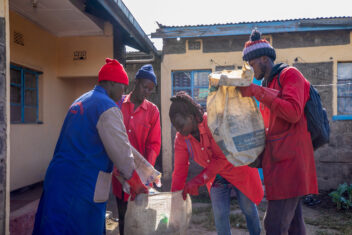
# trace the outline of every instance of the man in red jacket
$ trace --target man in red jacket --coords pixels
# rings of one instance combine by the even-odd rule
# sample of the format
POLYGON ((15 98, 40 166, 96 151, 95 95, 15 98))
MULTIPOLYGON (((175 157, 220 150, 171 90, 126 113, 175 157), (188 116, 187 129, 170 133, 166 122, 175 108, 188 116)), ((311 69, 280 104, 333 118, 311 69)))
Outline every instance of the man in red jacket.
POLYGON ((248 62, 254 71, 254 77, 258 80, 262 80, 262 86, 252 84, 247 87, 240 88, 243 97, 254 96, 260 103, 260 110, 263 116, 266 134, 266 145, 262 157, 262 165, 264 176, 264 183, 266 187, 266 195, 268 202, 268 206, 264 221, 264 226, 267 234, 305 234, 305 225, 303 219, 300 198, 305 195, 318 193, 317 181, 313 147, 310 134, 307 129, 307 122, 304 110, 305 105, 309 97, 310 84, 296 68, 283 64, 274 64, 276 53, 274 49, 265 39, 261 39, 259 31, 253 30, 249 41, 245 43, 243 54, 243 60, 248 62))
MULTIPOLYGON (((161 142, 161 132, 159 111, 156 105, 146 99, 154 89, 157 84, 157 80, 151 64, 147 64, 140 68, 135 77, 135 85, 133 91, 126 96, 124 96, 118 105, 121 109, 127 134, 130 142, 133 147, 143 155, 150 164, 155 165, 156 159, 160 152, 161 142)), ((114 176, 112 179, 113 192, 116 197, 119 216, 119 227, 120 235, 124 235, 124 219, 127 208, 127 203, 129 195, 123 192, 121 183, 114 176)), ((119 174, 115 168, 113 172, 114 175, 119 174)))

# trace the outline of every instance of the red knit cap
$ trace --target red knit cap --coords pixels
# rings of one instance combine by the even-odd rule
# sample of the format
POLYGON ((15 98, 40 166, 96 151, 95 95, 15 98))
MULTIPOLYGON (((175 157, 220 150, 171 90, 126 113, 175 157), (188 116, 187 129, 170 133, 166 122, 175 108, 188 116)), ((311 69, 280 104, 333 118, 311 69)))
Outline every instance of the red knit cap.
POLYGON ((118 61, 114 59, 106 58, 106 64, 102 66, 102 67, 99 72, 98 81, 102 81, 106 80, 107 81, 111 81, 123 84, 128 85, 129 81, 127 74, 124 69, 123 67, 118 61))

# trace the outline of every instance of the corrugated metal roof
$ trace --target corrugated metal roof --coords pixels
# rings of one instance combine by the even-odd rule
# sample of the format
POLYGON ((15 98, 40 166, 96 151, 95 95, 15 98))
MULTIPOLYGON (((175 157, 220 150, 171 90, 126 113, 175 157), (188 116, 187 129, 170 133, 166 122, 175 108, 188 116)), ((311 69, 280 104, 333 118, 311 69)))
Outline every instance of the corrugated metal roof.
POLYGON ((233 35, 249 35, 253 28, 257 28, 264 34, 288 32, 318 31, 327 30, 341 30, 352 29, 352 16, 344 16, 340 17, 305 18, 297 19, 264 21, 231 23, 221 24, 199 25, 173 26, 166 26, 158 23, 159 27, 156 32, 152 33, 152 38, 161 38, 194 37, 226 36, 233 35))

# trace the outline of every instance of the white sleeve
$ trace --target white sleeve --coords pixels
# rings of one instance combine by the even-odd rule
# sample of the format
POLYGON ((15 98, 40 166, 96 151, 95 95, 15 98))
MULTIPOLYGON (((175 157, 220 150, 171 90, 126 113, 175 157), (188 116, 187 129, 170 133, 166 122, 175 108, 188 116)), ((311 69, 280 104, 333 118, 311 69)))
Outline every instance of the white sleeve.
POLYGON ((116 167, 117 169, 125 179, 130 179, 135 168, 134 159, 132 151, 132 147, 130 144, 123 121, 123 117, 121 112, 116 106, 107 110, 100 116, 96 126, 100 137, 102 142, 109 157, 116 167))

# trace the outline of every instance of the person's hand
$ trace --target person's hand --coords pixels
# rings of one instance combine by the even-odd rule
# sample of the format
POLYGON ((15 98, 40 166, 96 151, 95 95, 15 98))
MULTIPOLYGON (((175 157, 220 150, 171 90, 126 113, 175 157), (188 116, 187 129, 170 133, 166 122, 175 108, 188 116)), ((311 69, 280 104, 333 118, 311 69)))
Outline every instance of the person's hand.
POLYGON ((198 188, 203 185, 204 185, 211 180, 211 178, 215 176, 215 174, 211 173, 208 168, 205 168, 202 172, 193 178, 188 182, 185 184, 182 195, 183 195, 183 199, 186 200, 187 194, 193 195, 194 196, 199 195, 198 188))
POLYGON ((159 188, 162 186, 161 179, 159 178, 157 178, 154 182, 155 185, 159 188))
POLYGON ((187 197, 187 193, 188 194, 195 196, 199 195, 198 189, 199 187, 199 185, 194 182, 192 182, 192 180, 186 183, 182 193, 183 198, 185 201, 187 197))
POLYGON ((250 84, 249 86, 245 87, 237 87, 240 91, 242 95, 242 97, 249 97, 254 96, 254 92, 253 91, 256 85, 254 84, 250 84))
POLYGON ((242 95, 242 97, 249 97, 253 96, 261 103, 270 108, 273 101, 278 97, 279 93, 279 91, 277 90, 265 87, 259 86, 255 84, 250 84, 250 86, 246 87, 237 87, 240 91, 242 95))
POLYGON ((136 171, 133 171, 132 177, 128 180, 127 179, 127 183, 130 185, 130 189, 131 201, 133 201, 134 200, 137 194, 143 193, 148 194, 148 188, 141 182, 140 178, 137 173, 136 171))

